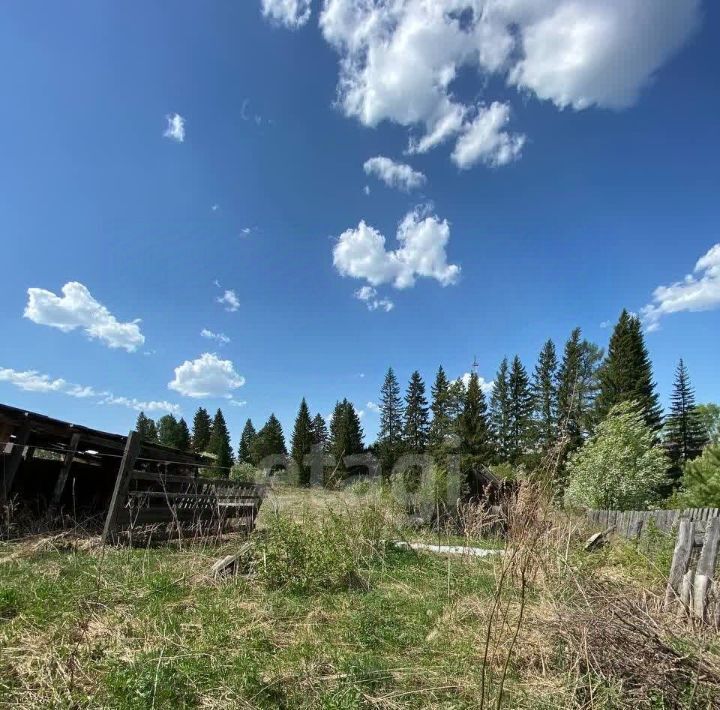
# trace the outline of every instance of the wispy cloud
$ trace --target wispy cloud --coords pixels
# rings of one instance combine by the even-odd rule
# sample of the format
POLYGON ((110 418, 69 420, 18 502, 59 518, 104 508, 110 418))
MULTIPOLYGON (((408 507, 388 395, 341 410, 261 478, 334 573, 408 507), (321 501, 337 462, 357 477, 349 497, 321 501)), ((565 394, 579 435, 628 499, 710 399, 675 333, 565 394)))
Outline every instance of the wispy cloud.
POLYGON ((366 174, 374 176, 383 182, 389 187, 398 189, 407 192, 420 187, 425 184, 426 178, 424 174, 415 170, 410 166, 406 164, 396 162, 389 158, 384 156, 376 156, 369 159, 365 162, 363 167, 366 174))
POLYGON ((353 293, 356 299, 364 301, 369 311, 381 310, 388 312, 394 308, 394 304, 390 299, 378 297, 378 293, 375 288, 365 285, 353 293))
POLYGON ((222 333, 217 333, 205 328, 200 331, 200 336, 206 339, 214 340, 221 345, 228 344, 231 340, 229 337, 222 333))
POLYGON ((163 136, 180 143, 184 142, 185 138, 185 119, 180 115, 176 113, 166 115, 167 127, 163 134, 163 136))

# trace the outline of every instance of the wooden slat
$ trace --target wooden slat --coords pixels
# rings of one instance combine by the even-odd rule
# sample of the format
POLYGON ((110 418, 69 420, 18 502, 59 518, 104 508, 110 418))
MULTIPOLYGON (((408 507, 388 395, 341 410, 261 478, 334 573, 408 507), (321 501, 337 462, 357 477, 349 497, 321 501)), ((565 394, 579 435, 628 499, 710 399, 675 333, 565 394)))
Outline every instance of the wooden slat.
POLYGON ((141 447, 141 438, 138 432, 132 430, 128 436, 125 449, 121 461, 105 523, 102 539, 104 543, 112 542, 115 538, 118 516, 124 504, 133 468, 141 447))
POLYGON ((708 522, 704 542, 696 570, 693 587, 693 613, 701 619, 705 618, 706 612, 707 594, 713 577, 720 544, 720 518, 714 518, 708 522))
POLYGON ((240 517, 244 517, 254 512, 256 508, 253 504, 245 504, 225 506, 220 510, 208 508, 204 509, 175 509, 165 506, 156 506, 149 508, 142 508, 134 510, 126 508, 119 513, 116 519, 118 526, 139 525, 162 523, 201 521, 210 521, 214 519, 220 521, 240 517))
POLYGON ((64 458, 56 483, 50 505, 50 509, 55 509, 60 503, 71 468, 80 440, 80 433, 74 433, 71 438, 69 446, 64 458))
POLYGON ((251 495, 237 495, 219 496, 212 493, 194 493, 166 491, 128 491, 128 497, 133 498, 148 498, 166 500, 170 503, 174 503, 181 500, 216 503, 224 501, 241 500, 257 500, 259 496, 251 495))
POLYGON ((21 429, 17 430, 11 453, 8 460, 5 464, 2 471, 3 479, 0 488, 0 501, 4 501, 9 498, 13 485, 15 477, 22 461, 23 450, 28 441, 31 429, 29 420, 23 424, 21 429))
POLYGON ((683 578, 687 571, 691 555, 694 542, 694 531, 695 523, 686 519, 681 520, 674 552, 664 602, 666 610, 680 592, 683 578))

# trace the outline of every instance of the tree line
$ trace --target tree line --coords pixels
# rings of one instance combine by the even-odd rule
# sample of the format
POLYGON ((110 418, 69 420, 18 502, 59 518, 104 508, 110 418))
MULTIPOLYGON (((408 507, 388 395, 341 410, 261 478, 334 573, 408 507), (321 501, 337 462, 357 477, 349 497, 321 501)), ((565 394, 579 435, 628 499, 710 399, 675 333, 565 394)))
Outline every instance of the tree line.
MULTIPOLYGON (((312 415, 304 397, 300 404, 290 440, 290 456, 298 464, 300 484, 310 483, 310 469, 304 463, 311 452, 328 454, 333 462, 332 476, 343 477, 350 473, 343 460, 348 456, 369 452, 378 458, 383 473, 387 475, 402 455, 428 454, 440 469, 451 455, 459 459, 463 475, 469 476, 488 467, 503 478, 543 470, 555 495, 562 499, 578 466, 591 466, 593 446, 607 445, 607 437, 629 436, 626 447, 654 447, 663 454, 652 455, 652 475, 644 473, 658 496, 668 496, 678 488, 686 463, 698 457, 709 440, 707 412, 696 406, 686 365, 679 361, 669 413, 664 418, 639 317, 623 311, 613 331, 606 351, 583 337, 580 327, 573 330, 559 353, 553 340, 546 340, 530 373, 517 355, 502 360, 487 394, 474 366, 467 377, 451 380, 440 365, 428 395, 422 375, 413 371, 404 394, 391 366, 386 373, 379 398, 379 431, 375 443, 366 447, 359 415, 347 398, 336 403, 328 426, 322 414, 312 415), (656 472, 664 465, 661 478, 656 472)), ((196 411, 191 434, 184 420, 166 414, 156 424, 141 412, 136 426, 143 438, 177 448, 214 454, 216 474, 227 475, 234 463, 256 466, 269 456, 288 455, 283 428, 274 413, 258 431, 249 418, 243 429, 236 457, 222 412, 219 408, 213 420, 202 406, 196 411)), ((595 465, 600 468, 608 461, 606 452, 595 465)))

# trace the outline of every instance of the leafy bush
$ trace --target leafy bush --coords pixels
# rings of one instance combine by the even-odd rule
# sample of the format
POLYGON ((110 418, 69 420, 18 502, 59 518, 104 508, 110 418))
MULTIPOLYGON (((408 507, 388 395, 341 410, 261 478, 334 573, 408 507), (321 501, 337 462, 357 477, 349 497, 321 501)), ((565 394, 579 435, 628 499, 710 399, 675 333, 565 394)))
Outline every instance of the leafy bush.
POLYGON ((682 487, 680 492, 672 502, 679 507, 720 507, 720 443, 706 448, 700 457, 686 463, 683 470, 682 487))
POLYGON ((595 433, 588 441, 572 458, 568 466, 569 484, 565 494, 566 503, 583 507, 625 510, 646 508, 656 497, 656 491, 665 478, 668 465, 667 457, 662 449, 655 444, 653 432, 646 426, 643 415, 634 402, 624 402, 612 408, 607 418, 599 424, 595 433))

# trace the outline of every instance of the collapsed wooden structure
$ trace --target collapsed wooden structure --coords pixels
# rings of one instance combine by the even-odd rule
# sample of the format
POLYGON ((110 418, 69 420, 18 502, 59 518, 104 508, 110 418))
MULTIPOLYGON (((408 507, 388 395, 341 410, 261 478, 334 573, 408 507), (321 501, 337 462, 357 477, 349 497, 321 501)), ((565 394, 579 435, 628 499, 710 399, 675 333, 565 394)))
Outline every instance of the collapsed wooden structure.
POLYGON ((220 533, 236 528, 252 529, 264 494, 263 486, 204 475, 213 462, 208 457, 140 440, 136 431, 124 436, 80 426, 21 409, 0 405, 0 504, 18 506, 29 516, 61 521, 63 511, 76 519, 90 520, 103 525, 103 539, 107 542, 133 541, 220 533))

